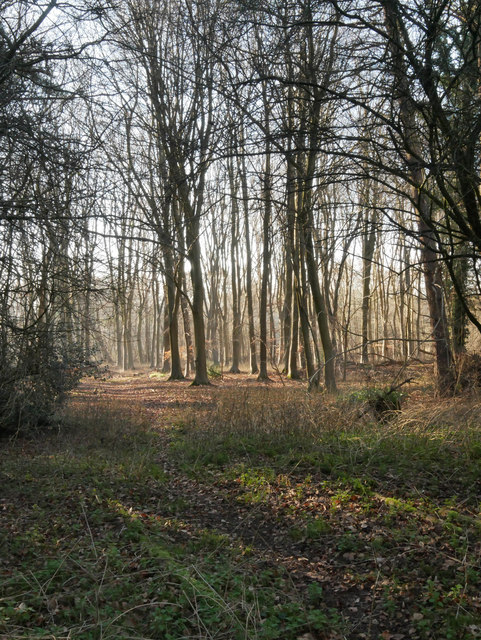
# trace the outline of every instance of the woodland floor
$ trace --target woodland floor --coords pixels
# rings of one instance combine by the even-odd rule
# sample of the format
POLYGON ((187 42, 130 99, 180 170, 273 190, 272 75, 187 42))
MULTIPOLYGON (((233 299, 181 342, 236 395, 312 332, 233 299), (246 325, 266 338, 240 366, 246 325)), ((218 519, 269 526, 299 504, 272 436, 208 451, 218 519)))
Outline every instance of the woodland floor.
POLYGON ((412 370, 416 382, 407 386, 402 411, 380 416, 370 409, 365 388, 391 384, 395 370, 383 368, 354 373, 338 398, 306 393, 305 383, 275 378, 265 385, 246 375, 225 375, 208 388, 197 388, 147 372, 115 374, 103 380, 87 380, 72 394, 64 411, 47 435, 3 441, 0 456, 0 637, 99 640, 118 638, 173 640, 188 638, 331 640, 481 639, 481 399, 477 394, 442 402, 432 398, 424 368, 412 370))

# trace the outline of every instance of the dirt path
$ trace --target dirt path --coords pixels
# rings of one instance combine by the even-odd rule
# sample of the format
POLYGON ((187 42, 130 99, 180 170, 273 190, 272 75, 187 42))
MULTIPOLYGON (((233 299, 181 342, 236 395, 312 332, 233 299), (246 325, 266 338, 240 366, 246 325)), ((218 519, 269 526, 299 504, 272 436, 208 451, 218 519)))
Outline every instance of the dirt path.
MULTIPOLYGON (((325 534, 314 539, 303 535, 293 536, 293 532, 300 522, 296 509, 295 488, 272 488, 267 497, 256 504, 245 500, 246 491, 238 482, 227 480, 220 474, 205 480, 191 477, 182 472, 169 454, 169 431, 162 427, 214 412, 219 396, 227 389, 244 390, 252 386, 252 379, 247 376, 227 376, 215 386, 207 388, 190 388, 188 382, 169 382, 150 379, 146 373, 132 376, 118 376, 102 381, 83 382, 76 396, 76 401, 91 402, 96 398, 104 402, 138 406, 165 440, 165 446, 160 449, 157 459, 169 479, 158 495, 158 507, 161 517, 163 506, 170 515, 174 506, 185 531, 209 530, 224 534, 239 544, 250 547, 262 564, 286 567, 292 583, 302 592, 314 581, 323 587, 324 600, 350 622, 349 640, 399 640, 416 637, 406 605, 416 594, 406 594, 393 610, 386 610, 382 574, 390 566, 404 563, 407 550, 400 547, 397 558, 383 558, 376 555, 372 542, 375 537, 389 535, 389 531, 382 532, 374 517, 370 519, 357 508, 355 495, 349 505, 334 512, 330 508, 330 489, 314 477, 302 495, 302 513, 308 512, 315 518, 324 514, 329 524, 325 534), (360 540, 357 549, 343 548, 342 542, 347 535, 360 540)), ((301 383, 289 382, 291 389, 302 388, 301 383)), ((282 387, 285 383, 278 381, 271 383, 272 388, 282 387)), ((379 503, 380 513, 385 506, 379 503)))

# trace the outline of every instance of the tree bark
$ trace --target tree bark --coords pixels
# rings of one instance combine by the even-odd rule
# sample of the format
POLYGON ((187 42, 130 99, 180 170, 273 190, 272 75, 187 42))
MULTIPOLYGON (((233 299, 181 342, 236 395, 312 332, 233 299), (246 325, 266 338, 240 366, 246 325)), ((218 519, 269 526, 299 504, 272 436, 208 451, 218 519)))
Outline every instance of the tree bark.
POLYGON ((242 148, 241 175, 242 194, 243 200, 246 253, 246 288, 248 319, 249 342, 250 364, 250 373, 255 375, 259 371, 257 363, 255 330, 254 317, 254 310, 252 288, 252 268, 251 245, 250 234, 248 190, 247 179, 247 174, 244 153, 242 148))
POLYGON ((258 381, 265 381, 269 380, 267 368, 267 309, 270 263, 270 228, 272 213, 272 190, 271 157, 270 123, 269 124, 270 110, 265 83, 263 89, 264 113, 264 120, 266 137, 265 162, 263 181, 263 231, 262 272, 260 296, 259 318, 260 336, 260 365, 258 377, 258 381))
MULTIPOLYGON (((361 331, 362 337, 361 360, 361 364, 365 365, 369 364, 369 344, 370 338, 369 331, 371 308, 371 278, 372 264, 376 242, 376 214, 369 211, 369 199, 366 193, 364 204, 365 208, 362 243, 362 326, 361 331)), ((365 185, 367 191, 369 187, 365 185)))
POLYGON ((234 167, 231 159, 228 164, 229 180, 231 199, 231 236, 230 240, 231 274, 232 312, 232 363, 229 372, 236 374, 240 373, 241 337, 242 326, 241 321, 240 296, 238 273, 239 266, 237 260, 238 228, 238 221, 239 215, 237 195, 237 185, 234 174, 234 167))
POLYGON ((431 222, 432 213, 430 200, 424 190, 426 176, 421 163, 422 155, 422 147, 418 138, 412 96, 406 69, 402 54, 402 48, 399 31, 399 19, 397 2, 390 0, 383 0, 386 29, 390 38, 391 68, 395 83, 395 97, 399 105, 401 122, 403 129, 405 144, 405 154, 414 201, 418 216, 418 228, 421 245, 422 264, 432 333, 435 349, 435 372, 438 392, 443 395, 452 391, 454 383, 453 361, 450 347, 449 334, 445 305, 443 279, 435 235, 431 222))

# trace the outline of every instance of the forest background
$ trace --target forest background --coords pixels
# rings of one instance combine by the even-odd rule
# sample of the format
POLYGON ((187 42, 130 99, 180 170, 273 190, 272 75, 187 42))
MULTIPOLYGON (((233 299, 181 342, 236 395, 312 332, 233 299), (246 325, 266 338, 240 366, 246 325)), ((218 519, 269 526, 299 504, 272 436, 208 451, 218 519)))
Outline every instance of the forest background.
POLYGON ((475 350, 481 326, 477 316, 480 221, 480 10, 475 2, 396 3, 281 2, 255 6, 246 2, 152 2, 2 2, 1 201, 1 300, 2 420, 15 422, 19 409, 46 384, 53 398, 67 388, 86 363, 100 360, 129 370, 140 363, 169 373, 172 381, 194 373, 194 384, 207 384, 209 365, 236 373, 243 361, 263 380, 273 368, 295 379, 304 374, 314 387, 322 376, 326 389, 334 391, 349 362, 363 363, 434 359, 436 388, 443 394, 454 390, 468 341, 475 350))
POLYGON ((480 343, 481 153, 481 8, 477 0, 259 0, 0 0, 0 549, 0 638, 102 640, 110 638, 294 640, 397 640, 425 638, 470 640, 481 637, 480 343))

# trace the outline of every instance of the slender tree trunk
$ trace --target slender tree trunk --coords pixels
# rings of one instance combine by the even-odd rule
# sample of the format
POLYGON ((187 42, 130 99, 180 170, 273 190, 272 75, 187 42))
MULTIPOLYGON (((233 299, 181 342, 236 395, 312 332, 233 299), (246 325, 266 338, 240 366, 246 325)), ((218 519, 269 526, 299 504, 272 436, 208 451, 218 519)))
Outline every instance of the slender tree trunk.
POLYGON ((204 315, 204 282, 202 270, 200 235, 200 214, 203 202, 203 175, 200 179, 201 183, 198 189, 196 208, 191 204, 187 184, 187 178, 182 168, 173 163, 179 200, 184 213, 187 253, 191 268, 192 298, 191 309, 192 313, 195 353, 195 374, 192 386, 210 385, 207 368, 207 357, 204 315))
POLYGON ((292 289, 293 274, 291 253, 288 247, 286 245, 285 254, 285 274, 284 278, 285 286, 285 293, 282 312, 282 322, 283 352, 282 356, 283 368, 283 373, 287 374, 289 369, 290 340, 291 336, 291 326, 292 318, 291 313, 292 309, 293 287, 292 289))
POLYGON ((139 306, 137 312, 137 348, 139 361, 142 365, 145 361, 144 350, 142 341, 142 337, 143 333, 142 331, 144 319, 144 312, 145 300, 142 296, 139 301, 139 306))
POLYGON ((153 310, 152 330, 150 342, 151 347, 150 352, 150 367, 155 369, 157 365, 156 360, 156 347, 157 343, 158 323, 157 305, 154 297, 153 310))
POLYGON ((171 353, 171 371, 169 379, 171 381, 184 379, 184 375, 182 371, 182 367, 180 355, 179 334, 178 322, 179 292, 175 290, 173 310, 169 310, 168 316, 169 318, 169 329, 171 353))
POLYGON ((167 303, 164 308, 163 319, 163 330, 162 334, 163 350, 163 356, 162 373, 166 374, 171 372, 171 337, 169 323, 169 301, 168 296, 167 287, 164 287, 164 299, 166 299, 167 303))
POLYGON ((126 372, 129 368, 128 361, 128 341, 127 328, 125 322, 123 322, 122 327, 122 370, 126 372))
POLYGON ((230 245, 231 259, 231 282, 232 304, 232 363, 229 372, 237 374, 241 372, 239 367, 240 361, 241 337, 242 326, 241 321, 240 298, 240 293, 238 285, 238 272, 239 266, 237 260, 236 250, 238 241, 238 220, 239 216, 237 194, 237 186, 234 174, 233 162, 229 160, 229 178, 231 197, 231 241, 230 245))
POLYGON ((115 311, 114 310, 115 316, 116 338, 117 366, 122 368, 123 364, 123 349, 122 345, 123 341, 122 332, 122 324, 119 306, 118 302, 114 303, 115 311))
POLYGON ((184 379, 180 355, 178 319, 179 293, 174 278, 174 266, 170 248, 166 248, 164 252, 164 260, 165 270, 167 299, 165 320, 166 319, 169 338, 170 358, 169 357, 170 371, 170 375, 169 380, 173 381, 184 379))
POLYGON ((147 309, 145 318, 144 329, 145 355, 145 362, 150 365, 152 348, 151 346, 152 342, 152 328, 151 321, 152 319, 149 307, 147 309))
POLYGON ((348 278, 346 269, 346 293, 342 313, 343 325, 342 330, 343 358, 343 381, 346 381, 347 375, 348 350, 349 348, 349 328, 351 324, 352 306, 352 295, 353 273, 353 269, 351 264, 350 277, 348 278))
POLYGON ((291 330, 289 344, 289 350, 288 369, 287 374, 290 379, 299 379, 300 377, 298 366, 299 334, 299 298, 300 294, 295 273, 298 265, 294 265, 292 272, 292 277, 296 279, 296 283, 293 287, 293 292, 291 304, 291 319, 290 328, 291 330))
MULTIPOLYGON (((316 375, 316 368, 312 352, 311 345, 310 325, 308 307, 308 295, 307 278, 305 266, 305 244, 302 232, 300 228, 300 280, 299 303, 300 322, 303 342, 305 360, 306 364, 306 372, 309 383, 309 389, 319 386, 319 375, 316 375)), ((316 351, 318 345, 314 344, 316 351)))
POLYGON ((403 270, 406 305, 406 328, 407 350, 406 354, 409 359, 414 355, 413 335, 413 312, 412 293, 411 270, 411 264, 409 248, 404 241, 403 250, 403 270))
POLYGON ((274 314, 273 310, 274 306, 272 296, 272 288, 269 288, 269 330, 270 352, 270 358, 272 362, 276 362, 276 355, 277 345, 275 325, 274 314))
POLYGON ((444 290, 441 266, 435 247, 435 238, 430 228, 421 219, 420 224, 421 239, 424 245, 422 249, 424 273, 427 300, 430 314, 432 334, 435 346, 436 364, 436 375, 440 393, 444 394, 452 391, 454 380, 453 370, 452 366, 453 362, 449 341, 449 333, 445 305, 444 290))
POLYGON ((332 345, 330 333, 328 316, 324 298, 321 292, 317 270, 317 265, 314 258, 314 249, 311 232, 307 229, 306 234, 306 259, 308 275, 312 293, 314 306, 316 312, 320 337, 324 353, 324 366, 325 382, 327 390, 332 393, 336 393, 337 389, 335 375, 335 353, 332 345))
POLYGON ((93 249, 89 248, 89 236, 88 229, 86 229, 85 234, 85 305, 83 319, 85 331, 84 336, 84 346, 86 357, 90 359, 92 350, 91 345, 91 298, 93 269, 93 249))
POLYGON ((402 56, 399 29, 399 18, 396 5, 392 0, 383 0, 386 29, 390 37, 390 45, 392 61, 392 73, 396 83, 397 100, 400 107, 400 118, 403 129, 410 180, 413 191, 413 197, 418 215, 418 228, 421 245, 421 255, 430 320, 435 349, 435 372, 438 390, 442 394, 448 393, 453 389, 454 380, 453 361, 450 347, 448 326, 445 306, 443 281, 440 262, 438 256, 436 238, 431 225, 431 204, 424 190, 425 174, 420 162, 423 156, 422 147, 417 136, 417 129, 412 102, 411 88, 402 56))
POLYGON ((204 289, 202 273, 201 256, 201 249, 198 237, 198 229, 194 229, 195 236, 189 238, 189 259, 191 263, 191 276, 193 292, 192 301, 192 310, 195 346, 195 376, 192 384, 195 386, 202 385, 210 385, 207 369, 207 358, 205 338, 204 313, 204 289))
MULTIPOLYGON (((289 149, 287 161, 287 208, 288 230, 288 242, 290 258, 292 266, 291 274, 292 282, 291 314, 290 333, 288 367, 288 377, 292 379, 299 379, 298 360, 299 338, 299 301, 301 296, 300 287, 299 245, 298 221, 296 207, 296 191, 295 168, 291 150, 289 149)), ((291 141, 289 141, 289 148, 291 145, 291 141)))
MULTIPOLYGON (((365 197, 365 206, 364 225, 362 243, 362 277, 363 281, 362 296, 362 343, 361 364, 365 365, 369 364, 369 329, 371 308, 371 280, 372 264, 376 241, 376 215, 369 211, 369 199, 366 192, 365 197)), ((366 184, 365 188, 367 192, 368 187, 366 184)))
POLYGON ((247 174, 244 154, 242 154, 241 179, 243 199, 245 236, 246 250, 246 288, 248 319, 249 342, 250 364, 250 373, 255 375, 259 371, 257 363, 255 330, 254 317, 254 310, 252 288, 252 267, 249 210, 248 190, 247 179, 247 174))
MULTIPOLYGON (((452 311, 453 345, 453 350, 456 358, 466 352, 467 326, 467 320, 466 311, 459 296, 456 292, 453 294, 452 311)), ((466 258, 458 256, 454 263, 453 268, 457 282, 464 296, 466 292, 466 286, 469 266, 466 258)))
POLYGON ((270 125, 269 121, 270 115, 270 108, 268 103, 265 83, 263 87, 264 113, 266 139, 265 160, 265 164, 263 180, 263 232, 262 271, 259 314, 260 340, 260 364, 258 380, 263 381, 269 380, 267 368, 267 309, 270 263, 270 229, 272 213, 272 190, 271 157, 270 125))
POLYGON ((129 296, 128 306, 127 313, 127 357, 128 369, 131 370, 135 368, 134 361, 133 341, 132 326, 132 308, 133 288, 132 290, 132 296, 129 296))
MULTIPOLYGON (((186 348, 185 365, 185 369, 184 374, 187 379, 192 371, 195 369, 194 359, 194 355, 191 331, 189 313, 189 307, 185 295, 181 295, 180 301, 182 313, 185 344, 186 348)), ((182 269, 182 286, 184 293, 186 290, 186 279, 184 271, 182 269)))

